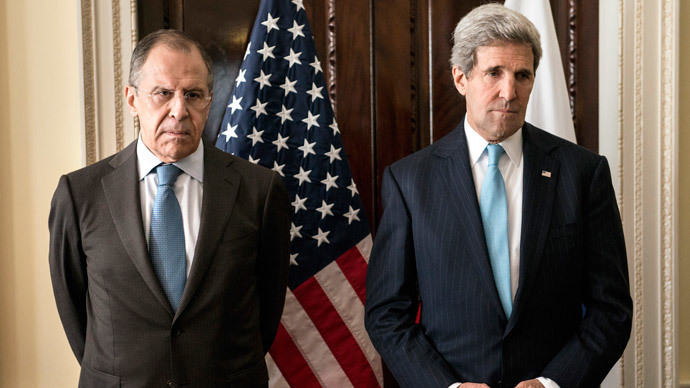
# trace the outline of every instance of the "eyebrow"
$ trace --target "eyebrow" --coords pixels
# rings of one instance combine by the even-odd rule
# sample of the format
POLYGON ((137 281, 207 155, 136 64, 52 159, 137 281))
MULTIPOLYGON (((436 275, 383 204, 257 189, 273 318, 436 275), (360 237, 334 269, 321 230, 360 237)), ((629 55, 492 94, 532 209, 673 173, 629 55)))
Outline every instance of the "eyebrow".
POLYGON ((487 68, 483 69, 484 72, 490 72, 499 70, 503 70, 504 67, 502 66, 494 66, 487 68))
MULTIPOLYGON (((498 66, 493 66, 485 69, 482 71, 487 72, 489 72, 501 70, 501 71, 505 70, 505 67, 500 65, 496 65, 498 66)), ((535 74, 530 70, 526 68, 519 68, 521 69, 517 69, 514 73, 516 74, 520 73, 532 75, 535 74)))
MULTIPOLYGON (((191 87, 193 88, 186 89, 182 89, 183 93, 192 92, 207 92, 205 88, 199 87, 191 87)), ((151 91, 151 92, 163 90, 171 91, 175 90, 172 88, 161 86, 154 86, 151 91)))
POLYGON ((532 76, 534 75, 534 72, 531 70, 524 68, 523 69, 519 69, 515 72, 518 73, 524 73, 529 75, 532 76))

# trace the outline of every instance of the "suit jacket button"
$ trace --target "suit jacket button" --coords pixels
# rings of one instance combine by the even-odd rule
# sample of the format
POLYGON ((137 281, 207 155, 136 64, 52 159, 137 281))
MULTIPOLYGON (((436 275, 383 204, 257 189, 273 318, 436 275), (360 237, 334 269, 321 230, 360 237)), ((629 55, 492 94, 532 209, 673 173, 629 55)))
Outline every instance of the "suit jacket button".
POLYGON ((168 387, 172 387, 174 386, 174 382, 173 380, 169 380, 168 382, 167 380, 167 385, 168 387))
POLYGON ((182 330, 177 330, 173 333, 174 337, 178 337, 182 334, 182 330))

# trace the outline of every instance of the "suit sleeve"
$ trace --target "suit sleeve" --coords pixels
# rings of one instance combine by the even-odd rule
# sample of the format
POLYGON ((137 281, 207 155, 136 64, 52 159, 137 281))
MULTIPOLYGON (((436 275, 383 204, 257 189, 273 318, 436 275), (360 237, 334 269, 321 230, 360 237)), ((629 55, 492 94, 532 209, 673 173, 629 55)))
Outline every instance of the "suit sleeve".
POLYGON ((415 323, 418 307, 418 290, 411 217, 400 187, 390 168, 386 167, 384 174, 382 188, 382 197, 384 209, 373 247, 367 272, 365 325, 372 342, 391 371, 402 386, 429 387, 447 387, 457 381, 451 368, 426 336, 421 326, 415 323))
POLYGON ((585 313, 576 332, 544 370, 543 376, 550 378, 563 387, 595 386, 600 383, 623 352, 630 336, 632 316, 632 302, 629 289, 628 270, 624 239, 621 221, 612 185, 608 164, 605 158, 601 157, 593 175, 585 201, 583 220, 584 240, 584 255, 583 259, 585 267, 582 290, 585 313))
POLYGON ((264 206, 262 226, 260 234, 258 269, 258 285, 260 301, 260 326, 264 353, 268 352, 275 337, 283 310, 286 292, 289 261, 289 242, 290 208, 286 188, 279 174, 273 173, 272 177, 264 206))
POLYGON ((86 308, 87 288, 87 280, 85 258, 81 243, 80 230, 74 202, 69 181, 66 176, 62 176, 52 199, 49 220, 50 241, 49 262, 52 284, 57 307, 64 329, 73 352, 80 364, 83 357, 85 344, 87 320, 86 308))

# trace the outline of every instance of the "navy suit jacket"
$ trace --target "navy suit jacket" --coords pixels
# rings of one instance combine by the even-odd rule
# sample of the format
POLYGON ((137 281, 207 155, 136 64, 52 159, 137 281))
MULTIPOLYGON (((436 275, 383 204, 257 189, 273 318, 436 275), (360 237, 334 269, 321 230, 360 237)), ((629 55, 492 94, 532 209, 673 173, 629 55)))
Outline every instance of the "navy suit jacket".
POLYGON ((597 386, 623 352, 630 335, 632 310, 623 232, 607 162, 605 158, 525 123, 523 130, 524 173, 519 283, 511 317, 507 319, 500 303, 490 265, 462 122, 454 131, 436 143, 389 166, 384 172, 382 197, 384 212, 375 240, 367 275, 366 326, 373 343, 400 384, 412 387, 447 387, 454 382, 480 382, 495 387, 513 387, 521 381, 542 376, 551 378, 563 388, 597 386), (420 300, 422 307, 419 325, 414 323, 420 300))

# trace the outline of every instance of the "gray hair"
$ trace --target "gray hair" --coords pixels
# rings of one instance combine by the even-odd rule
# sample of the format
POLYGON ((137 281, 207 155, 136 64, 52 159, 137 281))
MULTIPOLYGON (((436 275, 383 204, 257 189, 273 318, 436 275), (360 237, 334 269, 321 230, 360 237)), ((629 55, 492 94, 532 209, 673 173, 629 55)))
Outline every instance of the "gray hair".
POLYGON ((146 61, 151 50, 158 45, 164 45, 171 50, 190 53, 194 47, 199 51, 208 71, 207 84, 210 93, 213 89, 213 73, 212 60, 207 52, 200 43, 188 35, 181 31, 169 29, 162 29, 146 35, 136 46, 132 54, 128 81, 131 86, 137 87, 140 81, 141 69, 146 61))
POLYGON ((479 47, 499 45, 503 43, 512 43, 525 44, 531 46, 534 59, 533 65, 535 73, 542 55, 539 31, 524 15, 496 3, 490 3, 475 8, 458 22, 453 35, 453 47, 450 62, 452 66, 458 66, 462 72, 469 76, 476 62, 476 52, 479 47))

